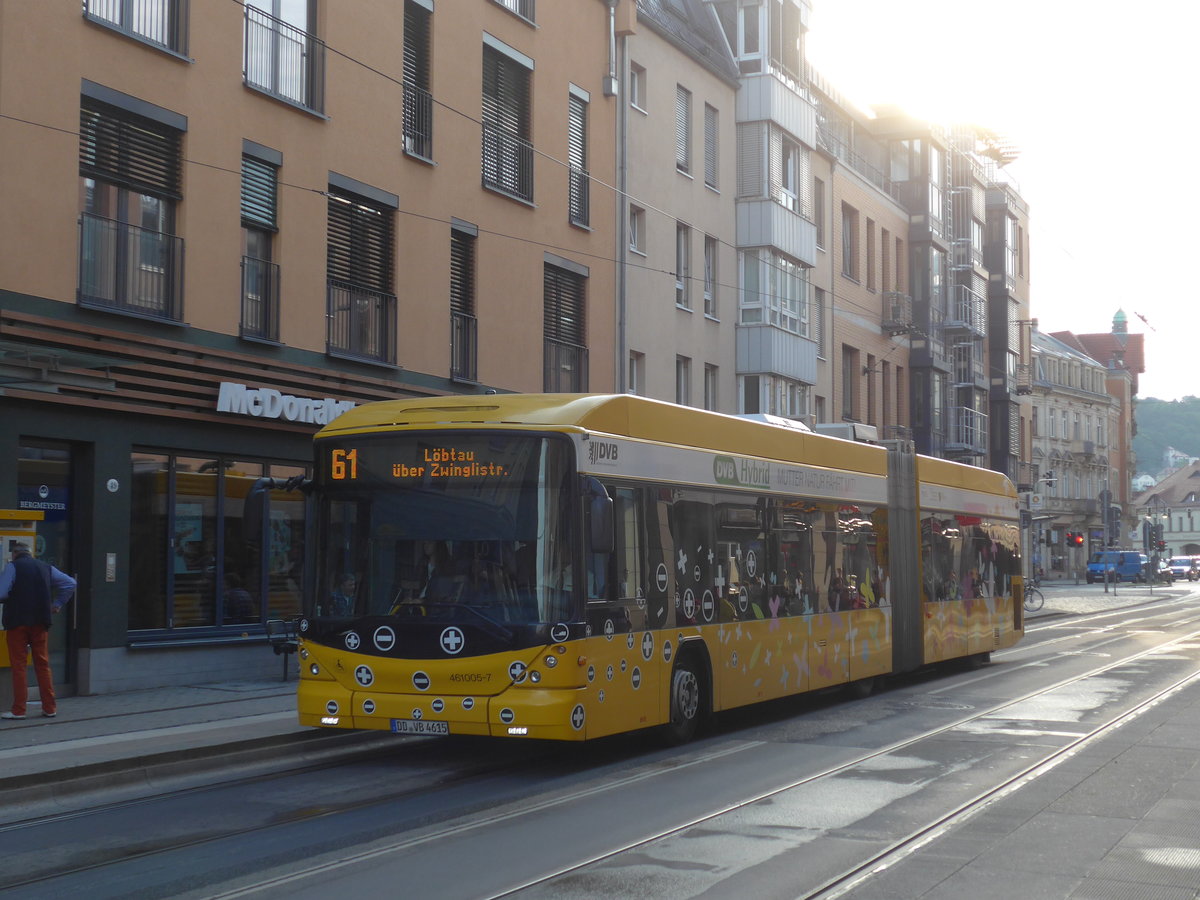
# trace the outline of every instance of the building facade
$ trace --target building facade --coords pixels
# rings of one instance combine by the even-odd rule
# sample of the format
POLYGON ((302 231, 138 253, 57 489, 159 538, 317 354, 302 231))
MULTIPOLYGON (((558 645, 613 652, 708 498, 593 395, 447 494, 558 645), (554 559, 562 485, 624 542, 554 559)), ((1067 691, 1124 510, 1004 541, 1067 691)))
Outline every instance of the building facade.
POLYGON ((1118 398, 1108 392, 1108 367, 1056 338, 1034 330, 1032 337, 1033 379, 1030 401, 1033 477, 1026 499, 1031 523, 1031 566, 1051 577, 1079 577, 1091 553, 1109 546, 1126 546, 1119 506, 1114 508, 1114 489, 1121 477, 1116 446, 1121 433, 1121 411, 1118 398))
POLYGON ((737 412, 734 330, 738 312, 734 206, 737 155, 734 117, 738 74, 711 5, 701 0, 641 0, 619 6, 618 56, 625 92, 618 113, 618 189, 622 202, 616 245, 619 390, 727 413, 737 412))
POLYGON ((83 4, 19 3, 0 6, 0 202, 24 213, 0 221, 0 364, 4 371, 0 457, 12 462, 0 477, 0 508, 36 508, 48 513, 38 542, 41 554, 79 579, 71 627, 55 630, 55 676, 69 688, 93 692, 278 672, 264 641, 264 621, 297 612, 305 582, 307 519, 303 502, 279 492, 264 534, 244 533, 241 502, 256 477, 287 478, 309 470, 312 433, 347 405, 376 399, 493 390, 612 390, 615 385, 614 100, 610 6, 600 0, 564 4, 479 0, 468 9, 431 0, 198 4, 180 0, 84 0, 83 4), (228 599, 250 592, 250 609, 228 599))

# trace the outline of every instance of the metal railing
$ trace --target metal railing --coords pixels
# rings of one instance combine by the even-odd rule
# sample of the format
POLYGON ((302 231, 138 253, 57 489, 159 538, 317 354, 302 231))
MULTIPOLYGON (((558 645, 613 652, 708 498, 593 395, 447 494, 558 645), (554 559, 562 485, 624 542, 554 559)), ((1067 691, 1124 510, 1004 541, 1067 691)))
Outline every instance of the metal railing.
POLYGON ((257 258, 243 256, 242 264, 241 335, 272 341, 279 341, 279 265, 257 258))
POLYGON ((86 19, 114 29, 132 37, 160 46, 175 53, 188 54, 189 0, 83 0, 83 14, 86 19))
POLYGON ((953 287, 951 308, 945 323, 945 327, 957 327, 964 328, 975 334, 986 335, 986 304, 983 297, 964 285, 960 284, 953 287))
POLYGON ((395 364, 396 342, 396 295, 373 290, 350 283, 330 279, 327 285, 327 350, 329 354, 391 364, 395 364))
POLYGON ((80 245, 78 287, 78 300, 81 305, 93 306, 173 321, 182 321, 184 241, 179 237, 84 213, 80 219, 80 245))
POLYGON ((431 92, 404 81, 403 88, 404 105, 403 112, 403 146, 406 153, 427 159, 432 159, 433 123, 433 108, 431 92))
POLYGON ((988 425, 988 418, 986 414, 967 407, 951 407, 948 411, 948 425, 946 433, 946 444, 948 449, 959 449, 980 453, 985 451, 988 425))
POLYGON ((548 338, 544 340, 544 391, 549 392, 581 392, 587 390, 588 382, 588 352, 586 347, 548 338))
POLYGON ((569 172, 569 194, 570 220, 573 225, 588 226, 590 222, 590 176, 586 170, 570 167, 569 172))
POLYGON ((325 43, 306 32, 247 4, 244 13, 244 46, 243 77, 247 86, 318 113, 324 113, 325 43))
POLYGON ((477 381, 477 318, 470 314, 451 312, 451 377, 458 380, 477 381))
POLYGON ((535 0, 496 0, 497 3, 525 19, 531 22, 535 22, 535 0))
POLYGON ((528 141, 498 126, 484 122, 482 128, 482 182, 485 187, 503 192, 528 202, 533 201, 533 147, 528 141))

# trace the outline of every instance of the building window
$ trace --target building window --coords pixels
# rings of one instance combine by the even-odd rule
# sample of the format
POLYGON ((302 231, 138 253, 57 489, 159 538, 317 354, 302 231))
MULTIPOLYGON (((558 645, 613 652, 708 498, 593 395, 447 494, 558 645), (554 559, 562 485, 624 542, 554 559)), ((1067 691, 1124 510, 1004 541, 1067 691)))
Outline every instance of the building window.
POLYGON ((718 110, 705 103, 704 139, 705 159, 705 184, 715 190, 718 186, 718 167, 719 129, 718 110))
POLYGON ((841 271, 843 275, 854 280, 858 280, 857 242, 858 212, 846 204, 842 204, 842 264, 841 271))
POLYGON ((535 0, 493 0, 498 4, 531 23, 535 23, 535 0))
POLYGON ((718 280, 717 262, 719 245, 716 238, 706 235, 704 241, 704 314, 711 318, 716 318, 718 314, 717 294, 718 280))
POLYGON ((421 4, 412 0, 406 0, 404 14, 403 73, 403 148, 406 153, 424 159, 432 159, 433 106, 430 86, 432 13, 421 4))
POLYGON ((83 0, 83 14, 88 20, 114 29, 126 35, 181 55, 188 54, 189 0, 83 0))
POLYGON ((589 223, 589 182, 587 148, 587 124, 588 98, 585 92, 572 86, 568 99, 568 167, 570 220, 572 224, 586 227, 589 223))
POLYGON ((778 129, 771 128, 772 151, 771 170, 772 198, 789 210, 807 218, 812 215, 811 201, 805 194, 805 188, 810 182, 810 161, 808 152, 794 141, 782 134, 778 129))
POLYGON ((776 375, 748 375, 739 377, 740 414, 764 414, 799 419, 809 416, 812 400, 811 385, 776 375))
POLYGON ((588 360, 586 342, 585 303, 586 275, 546 262, 544 268, 544 391, 549 392, 586 392, 588 385, 588 360))
POLYGON ((395 364, 396 296, 392 293, 394 280, 394 210, 377 202, 337 189, 331 184, 329 191, 327 251, 328 307, 327 351, 331 354, 391 364, 395 364))
POLYGON ((629 246, 632 251, 642 255, 646 255, 646 215, 643 209, 631 204, 629 208, 629 246))
POLYGON ((242 159, 241 216, 243 243, 242 264, 241 336, 271 341, 279 341, 279 266, 272 261, 274 236, 277 231, 277 167, 272 162, 245 154, 242 159))
POLYGON ((450 373, 452 379, 472 382, 477 381, 476 266, 475 256, 476 230, 451 226, 450 267, 451 358, 450 373))
POLYGON ((676 356, 675 372, 676 392, 675 403, 682 405, 691 405, 691 359, 683 356, 676 356))
POLYGON ((810 313, 808 299, 808 270, 789 259, 768 249, 744 251, 741 255, 742 281, 740 320, 742 324, 767 323, 786 331, 806 337, 810 335, 810 313))
POLYGON ((483 52, 482 130, 482 181, 484 186, 527 202, 533 202, 533 149, 530 143, 530 68, 513 57, 489 45, 484 45, 483 52))
POLYGON ((715 411, 718 409, 718 393, 719 371, 718 367, 714 365, 705 364, 704 371, 704 409, 715 411))
POLYGON ((631 62, 629 78, 629 101, 631 106, 645 113, 648 107, 646 90, 647 86, 647 79, 646 69, 637 63, 631 62))
POLYGON ((675 299, 676 305, 685 309, 691 309, 689 292, 690 280, 690 254, 691 230, 689 226, 677 222, 676 239, 675 285, 675 299))
POLYGON ((941 234, 942 224, 944 217, 944 203, 943 186, 945 178, 943 156, 941 149, 935 145, 929 144, 929 213, 931 221, 931 226, 935 233, 941 234))
POLYGON ((859 351, 846 345, 842 345, 842 396, 841 413, 844 420, 858 421, 858 387, 860 374, 859 367, 859 351))
POLYGON ((813 186, 813 210, 816 246, 823 249, 826 245, 825 236, 825 183, 819 179, 814 179, 813 186))
POLYGON ((280 0, 244 0, 244 82, 249 87, 316 113, 324 113, 325 44, 309 31, 309 4, 280 0))
POLYGON ((85 97, 81 105, 80 134, 80 167, 82 197, 78 299, 80 304, 173 321, 182 321, 184 244, 174 233, 176 203, 180 200, 181 130, 85 97))
POLYGON ((630 351, 629 355, 627 392, 634 395, 645 395, 645 357, 642 352, 630 351))
POLYGON ((294 492, 271 491, 269 534, 247 541, 242 514, 246 492, 256 479, 266 476, 280 480, 307 473, 307 467, 220 456, 172 454, 138 450, 131 456, 130 578, 139 588, 130 595, 128 626, 130 631, 172 633, 193 638, 203 629, 244 631, 247 625, 259 625, 266 620, 294 616, 301 612, 306 522, 304 499, 294 492))
POLYGON ((866 228, 865 232, 866 242, 866 285, 867 289, 872 291, 876 288, 875 277, 875 266, 876 262, 875 243, 875 225, 874 221, 868 218, 866 221, 866 228))
POLYGON ((678 171, 690 175, 691 167, 691 139, 690 135, 691 119, 691 92, 677 84, 676 103, 676 166, 678 171))
POLYGON ((881 288, 884 292, 895 290, 891 264, 891 238, 889 230, 884 227, 880 234, 881 270, 881 288))

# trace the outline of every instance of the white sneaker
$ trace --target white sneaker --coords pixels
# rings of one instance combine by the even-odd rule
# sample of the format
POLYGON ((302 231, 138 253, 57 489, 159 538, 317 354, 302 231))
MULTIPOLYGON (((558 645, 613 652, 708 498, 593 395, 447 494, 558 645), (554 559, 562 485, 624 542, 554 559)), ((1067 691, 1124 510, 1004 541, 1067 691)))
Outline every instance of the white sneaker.
POLYGON ((9 720, 24 720, 26 716, 13 713, 11 711, 0 713, 0 719, 9 720))

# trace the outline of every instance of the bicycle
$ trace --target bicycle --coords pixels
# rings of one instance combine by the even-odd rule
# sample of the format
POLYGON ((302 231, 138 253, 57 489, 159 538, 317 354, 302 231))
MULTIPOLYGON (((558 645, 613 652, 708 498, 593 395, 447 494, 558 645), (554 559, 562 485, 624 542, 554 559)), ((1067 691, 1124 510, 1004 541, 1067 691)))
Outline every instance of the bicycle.
POLYGON ((1023 603, 1025 611, 1030 612, 1034 612, 1040 610, 1044 604, 1044 594, 1031 584, 1027 583, 1024 587, 1024 594, 1023 603))

